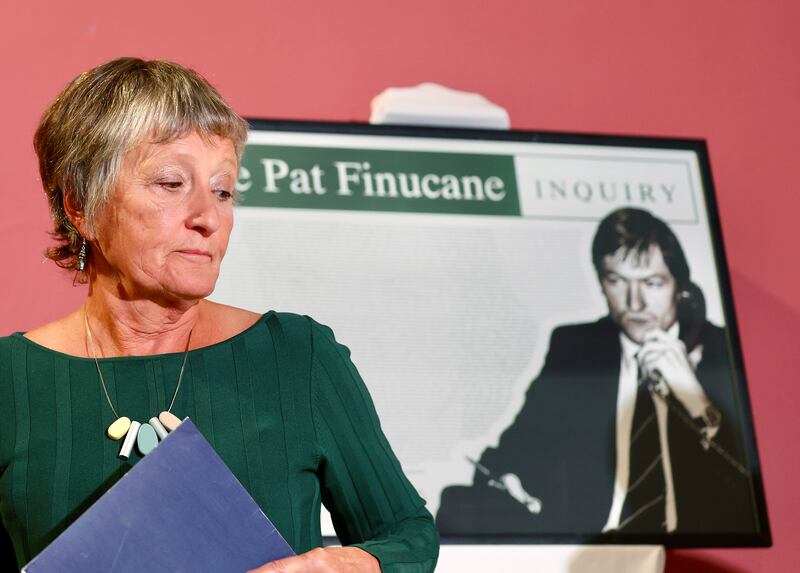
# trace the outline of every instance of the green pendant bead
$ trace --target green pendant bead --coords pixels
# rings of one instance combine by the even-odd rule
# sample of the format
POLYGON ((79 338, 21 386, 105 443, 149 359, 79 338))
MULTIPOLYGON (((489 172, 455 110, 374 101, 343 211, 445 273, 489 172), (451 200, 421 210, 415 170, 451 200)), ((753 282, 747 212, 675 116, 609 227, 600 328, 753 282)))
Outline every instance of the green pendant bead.
POLYGON ((139 429, 137 439, 137 448, 143 457, 144 456, 151 452, 158 444, 158 437, 154 428, 147 423, 144 423, 139 429))

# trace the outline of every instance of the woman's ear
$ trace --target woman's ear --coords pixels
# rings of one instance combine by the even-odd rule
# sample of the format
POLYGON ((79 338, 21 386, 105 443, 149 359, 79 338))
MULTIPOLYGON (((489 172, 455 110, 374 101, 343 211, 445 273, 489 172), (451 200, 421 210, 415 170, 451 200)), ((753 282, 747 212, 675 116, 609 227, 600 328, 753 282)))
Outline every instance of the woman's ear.
POLYGON ((86 222, 84 212, 75 205, 72 194, 64 193, 63 196, 63 208, 73 226, 77 229, 81 236, 90 240, 92 239, 86 235, 88 231, 86 222))

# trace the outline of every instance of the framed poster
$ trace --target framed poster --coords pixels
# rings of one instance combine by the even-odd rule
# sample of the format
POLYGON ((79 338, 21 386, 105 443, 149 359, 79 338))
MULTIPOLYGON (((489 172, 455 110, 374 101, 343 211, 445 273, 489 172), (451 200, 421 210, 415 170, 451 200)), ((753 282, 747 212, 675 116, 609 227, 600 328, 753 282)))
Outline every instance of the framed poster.
POLYGON ((427 501, 445 542, 656 543, 671 546, 761 546, 771 542, 739 341, 705 144, 701 141, 550 133, 508 132, 253 120, 240 174, 236 223, 214 299, 254 309, 301 312, 333 327, 339 341, 347 345, 371 393, 385 431, 408 476, 427 501))

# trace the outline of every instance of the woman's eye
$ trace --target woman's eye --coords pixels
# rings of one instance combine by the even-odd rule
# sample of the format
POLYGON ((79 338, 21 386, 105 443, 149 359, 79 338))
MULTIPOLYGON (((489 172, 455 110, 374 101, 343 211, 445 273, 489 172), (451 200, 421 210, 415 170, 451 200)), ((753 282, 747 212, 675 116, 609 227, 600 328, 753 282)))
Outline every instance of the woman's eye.
POLYGON ((182 181, 165 181, 159 182, 159 185, 169 190, 175 190, 179 189, 182 185, 182 181))
POLYGON ((222 201, 226 201, 230 200, 233 196, 233 194, 232 193, 228 191, 223 189, 215 190, 215 194, 216 193, 218 198, 222 201))

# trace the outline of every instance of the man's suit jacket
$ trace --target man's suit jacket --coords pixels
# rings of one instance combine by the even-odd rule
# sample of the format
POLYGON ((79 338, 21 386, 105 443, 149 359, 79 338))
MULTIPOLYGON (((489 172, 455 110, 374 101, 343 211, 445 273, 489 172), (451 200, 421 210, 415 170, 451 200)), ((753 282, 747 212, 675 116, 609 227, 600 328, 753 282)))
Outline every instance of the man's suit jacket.
MULTIPOLYGON (((474 486, 453 486, 444 490, 436 521, 441 533, 454 535, 476 533, 511 534, 544 533, 559 534, 600 533, 607 521, 612 501, 616 459, 616 405, 619 382, 621 347, 618 328, 608 316, 594 323, 564 326, 554 329, 544 367, 527 392, 525 403, 512 425, 503 434, 497 448, 486 449, 479 462, 498 477, 511 472, 519 478, 525 491, 542 500, 542 512, 535 516, 506 493, 488 485, 486 476, 476 471, 474 486)), ((702 447, 697 433, 670 410, 668 428, 678 519, 677 532, 751 532, 756 528, 750 479, 735 469, 716 452, 702 447)), ((723 330, 704 321, 697 337, 704 350, 696 374, 710 400, 722 413, 721 426, 715 440, 745 466, 744 447, 736 396, 723 330)))

